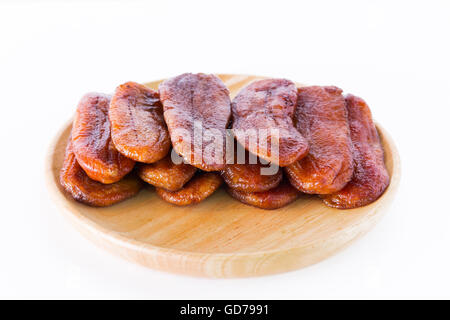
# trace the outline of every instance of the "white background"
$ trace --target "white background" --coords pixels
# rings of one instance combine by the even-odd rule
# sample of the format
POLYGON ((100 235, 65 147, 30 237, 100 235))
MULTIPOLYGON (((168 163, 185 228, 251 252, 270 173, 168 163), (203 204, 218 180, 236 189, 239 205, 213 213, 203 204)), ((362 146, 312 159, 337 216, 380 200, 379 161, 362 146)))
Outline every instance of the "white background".
POLYGON ((60 1, 0 2, 0 128, 1 145, 0 170, 0 298, 327 298, 450 298, 450 223, 449 194, 450 62, 450 1, 307 1, 165 1, 60 1), (336 85, 365 99, 372 108, 374 118, 388 130, 396 141, 402 160, 402 180, 396 200, 383 219, 369 234, 344 251, 318 264, 295 272, 259 278, 223 280, 199 279, 157 272, 126 262, 94 246, 73 229, 50 199, 44 184, 44 161, 48 146, 55 133, 71 116, 80 97, 88 91, 112 92, 117 85, 129 80, 144 82, 176 75, 186 72, 255 74, 286 78, 310 84, 336 85))

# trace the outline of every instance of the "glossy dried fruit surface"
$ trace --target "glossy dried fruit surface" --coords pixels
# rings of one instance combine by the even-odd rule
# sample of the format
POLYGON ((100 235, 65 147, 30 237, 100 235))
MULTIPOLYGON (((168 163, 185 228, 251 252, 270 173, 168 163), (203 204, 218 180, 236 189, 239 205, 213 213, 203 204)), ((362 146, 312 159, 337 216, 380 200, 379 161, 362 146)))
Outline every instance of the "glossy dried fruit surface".
POLYGON ((248 193, 239 191, 231 188, 227 188, 227 190, 231 196, 241 202, 258 208, 271 210, 283 207, 298 199, 299 193, 295 188, 290 185, 288 181, 283 180, 278 186, 273 189, 266 191, 262 192, 258 192, 248 193))
POLYGON ((305 156, 308 151, 308 144, 301 134, 296 130, 293 124, 293 116, 297 98, 297 90, 295 84, 291 81, 283 79, 267 79, 254 82, 241 90, 233 100, 232 104, 233 132, 238 142, 251 152, 268 161, 282 166, 286 166, 305 156), (271 130, 278 130, 279 135, 278 140, 271 130), (249 130, 256 130, 255 134, 245 134, 249 130), (262 135, 263 129, 267 133, 266 136, 262 135), (251 139, 256 139, 256 143, 252 143, 251 139))
POLYGON ((342 90, 336 87, 328 87, 313 86, 298 88, 298 103, 295 111, 294 120, 296 127, 309 143, 309 155, 284 169, 292 185, 302 192, 313 194, 327 194, 335 192, 343 188, 351 178, 353 171, 353 161, 351 147, 350 130, 348 124, 344 97, 342 95, 342 90))
POLYGON ((152 164, 140 164, 138 170, 138 174, 140 178, 148 183, 160 188, 170 191, 176 191, 182 188, 194 175, 197 170, 198 169, 188 164, 180 163, 182 164, 173 164, 170 153, 166 157, 152 164))
POLYGON ((111 134, 114 144, 120 153, 133 160, 145 163, 152 163, 161 159, 166 156, 170 149, 171 145, 169 134, 163 116, 163 111, 158 92, 155 91, 143 85, 133 82, 128 82, 117 87, 114 95, 111 100, 109 111, 109 118, 111 122, 111 134))
POLYGON ((250 160, 250 153, 244 149, 240 149, 243 155, 238 156, 237 152, 237 148, 235 148, 234 157, 234 164, 228 164, 221 173, 224 180, 229 187, 236 190, 244 192, 260 192, 275 188, 282 181, 282 170, 277 166, 270 166, 267 164, 262 164, 260 159, 255 156, 250 160))
POLYGON ((87 176, 87 175, 78 163, 74 154, 71 140, 69 140, 66 150, 63 166, 60 173, 60 182, 63 187, 75 200, 92 206, 96 206, 100 207, 109 206, 127 199, 137 194, 141 188, 142 182, 136 177, 132 176, 128 176, 118 182, 110 184, 103 184, 93 180, 87 176))
POLYGON ((226 162, 226 129, 231 114, 229 92, 221 80, 213 75, 187 73, 164 81, 159 87, 160 97, 163 104, 164 112, 164 117, 168 127, 173 147, 188 163, 206 171, 222 170, 226 162), (216 140, 205 132, 213 134, 216 140), (194 134, 194 129, 201 134, 194 134))
POLYGON ((133 169, 135 162, 119 153, 113 143, 111 139, 110 123, 108 117, 108 112, 110 100, 110 96, 98 93, 89 93, 84 96, 79 103, 74 119, 72 133, 73 150, 80 165, 91 179, 107 184, 117 182, 133 169))
POLYGON ((322 197, 325 204, 329 206, 341 209, 347 209, 359 207, 367 205, 379 198, 383 193, 389 184, 390 178, 384 163, 384 152, 368 106, 363 99, 352 95, 347 95, 345 100, 348 112, 348 116, 353 147, 353 155, 355 167, 352 179, 343 189, 333 194, 322 197))
POLYGON ((282 172, 280 168, 274 175, 262 175, 261 170, 265 165, 259 164, 235 164, 227 165, 222 172, 222 176, 229 187, 242 192, 259 192, 271 189, 277 186, 282 181, 282 172))
POLYGON ((160 188, 156 188, 157 194, 164 200, 171 203, 176 205, 181 206, 198 203, 202 201, 211 195, 219 188, 223 181, 219 174, 211 172, 207 172, 205 173, 199 173, 190 180, 181 190, 175 191, 168 191, 164 189, 160 188))

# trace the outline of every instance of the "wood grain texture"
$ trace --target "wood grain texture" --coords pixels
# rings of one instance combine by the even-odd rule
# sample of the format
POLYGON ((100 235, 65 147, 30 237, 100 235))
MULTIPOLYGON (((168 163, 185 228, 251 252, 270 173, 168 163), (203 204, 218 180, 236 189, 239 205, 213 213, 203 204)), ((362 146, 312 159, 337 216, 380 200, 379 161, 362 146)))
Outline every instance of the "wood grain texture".
MULTIPOLYGON (((385 162, 391 178, 391 184, 381 198, 366 207, 348 210, 339 210, 326 207, 318 197, 306 195, 284 208, 268 211, 244 205, 231 198, 223 188, 200 204, 184 207, 177 207, 159 199, 151 187, 144 190, 136 197, 108 208, 94 208, 78 203, 65 194, 59 184, 59 172, 63 161, 64 151, 71 127, 71 122, 64 126, 50 147, 46 164, 46 175, 48 188, 56 203, 80 232, 100 246, 122 257, 151 268, 195 276, 218 277, 239 277, 258 276, 289 271, 313 264, 337 252, 371 229, 381 217, 393 199, 400 180, 400 159, 394 144, 384 129, 377 125, 385 151, 385 162)), ((239 75, 219 75, 231 91, 232 98, 245 85, 262 77, 239 75)), ((146 83, 155 90, 161 81, 146 83)))

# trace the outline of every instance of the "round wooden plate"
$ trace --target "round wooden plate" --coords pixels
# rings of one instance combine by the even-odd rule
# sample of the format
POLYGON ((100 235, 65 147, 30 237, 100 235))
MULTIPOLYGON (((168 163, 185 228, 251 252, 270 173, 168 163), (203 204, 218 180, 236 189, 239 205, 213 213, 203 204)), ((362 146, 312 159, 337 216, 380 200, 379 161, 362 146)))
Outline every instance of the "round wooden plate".
MULTIPOLYGON (((48 155, 46 173, 48 187, 56 203, 84 235, 100 246, 127 259, 151 268, 189 275, 212 277, 239 277, 258 276, 294 270, 317 262, 337 252, 371 229, 387 209, 395 194, 400 178, 400 161, 395 145, 385 130, 377 126, 385 151, 385 162, 391 177, 390 185, 381 198, 366 207, 349 210, 339 210, 326 207, 317 196, 303 195, 295 202, 284 208, 268 211, 247 206, 233 199, 222 189, 217 192, 200 204, 184 207, 178 207, 160 200, 151 187, 140 192, 138 196, 113 206, 105 208, 93 208, 75 201, 63 191, 59 183, 59 172, 62 165, 66 143, 71 129, 71 123, 67 123, 62 129, 51 146, 48 155)), ((230 89, 232 98, 245 85, 262 77, 239 75, 218 75, 230 89)), ((155 90, 161 81, 146 83, 155 90)))

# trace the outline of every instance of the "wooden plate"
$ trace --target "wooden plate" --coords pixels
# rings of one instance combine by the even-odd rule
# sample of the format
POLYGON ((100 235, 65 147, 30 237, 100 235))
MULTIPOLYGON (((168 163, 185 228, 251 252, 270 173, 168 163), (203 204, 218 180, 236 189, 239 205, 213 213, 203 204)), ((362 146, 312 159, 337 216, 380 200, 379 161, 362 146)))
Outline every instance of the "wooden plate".
MULTIPOLYGON (((49 150, 46 172, 48 187, 57 204, 83 235, 104 248, 127 259, 151 268, 189 275, 212 277, 240 277, 257 276, 294 270, 317 262, 337 252, 371 229, 387 209, 395 194, 400 178, 400 161, 395 145, 385 130, 377 125, 385 151, 385 161, 391 177, 390 185, 382 197, 368 206, 350 210, 339 210, 326 207, 316 196, 302 195, 300 199, 286 207, 277 210, 267 211, 244 205, 233 199, 222 189, 200 204, 186 207, 178 207, 160 200, 152 188, 145 189, 136 197, 108 208, 94 208, 78 203, 64 193, 59 184, 59 172, 62 165, 65 148, 72 124, 68 123, 59 132, 49 150)), ((230 89, 232 97, 244 86, 260 77, 240 75, 218 75, 230 89)), ((156 89, 161 80, 146 84, 156 89)))

